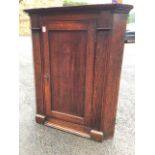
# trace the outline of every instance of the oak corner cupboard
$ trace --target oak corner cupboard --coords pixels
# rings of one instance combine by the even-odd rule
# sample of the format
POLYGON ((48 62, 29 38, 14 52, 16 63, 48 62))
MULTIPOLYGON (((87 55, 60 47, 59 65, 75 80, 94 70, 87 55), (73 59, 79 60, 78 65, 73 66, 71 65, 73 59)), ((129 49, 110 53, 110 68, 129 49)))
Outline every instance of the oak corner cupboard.
POLYGON ((36 99, 36 122, 42 124, 68 132, 98 141, 112 137, 114 134, 114 130, 116 114, 119 85, 121 67, 125 32, 128 14, 132 7, 131 5, 117 4, 104 4, 100 5, 91 5, 68 7, 42 8, 38 9, 31 9, 25 10, 29 15, 31 20, 31 24, 33 47, 35 77, 36 99))

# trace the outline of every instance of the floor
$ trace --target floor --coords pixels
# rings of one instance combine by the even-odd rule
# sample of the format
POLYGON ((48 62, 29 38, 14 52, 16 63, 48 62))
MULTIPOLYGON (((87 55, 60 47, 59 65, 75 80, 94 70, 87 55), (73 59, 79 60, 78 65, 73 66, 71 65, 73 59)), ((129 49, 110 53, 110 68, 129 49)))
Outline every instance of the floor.
POLYGON ((124 58, 122 70, 120 90, 117 116, 115 134, 114 138, 104 141, 100 143, 87 139, 63 132, 55 129, 40 125, 35 122, 35 104, 34 81, 33 71, 32 56, 32 52, 31 41, 30 37, 20 37, 20 71, 20 123, 19 121, 20 129, 20 155, 134 155, 134 123, 135 119, 134 102, 135 104, 134 97, 134 51, 135 44, 126 44, 125 47, 124 58))

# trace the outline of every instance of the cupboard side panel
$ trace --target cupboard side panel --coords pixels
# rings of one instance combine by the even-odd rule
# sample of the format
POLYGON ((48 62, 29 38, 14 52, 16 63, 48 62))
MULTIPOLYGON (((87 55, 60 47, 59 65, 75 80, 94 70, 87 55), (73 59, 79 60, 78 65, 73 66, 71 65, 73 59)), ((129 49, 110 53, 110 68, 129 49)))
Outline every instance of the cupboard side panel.
POLYGON ((126 27, 127 18, 127 14, 121 14, 117 13, 113 15, 113 28, 112 32, 111 45, 109 51, 110 52, 109 55, 107 66, 107 77, 104 90, 103 102, 101 116, 101 129, 104 133, 104 138, 108 138, 113 136, 114 132, 115 123, 116 117, 117 104, 119 88, 120 77, 122 61, 123 54, 124 40, 124 35, 126 27))

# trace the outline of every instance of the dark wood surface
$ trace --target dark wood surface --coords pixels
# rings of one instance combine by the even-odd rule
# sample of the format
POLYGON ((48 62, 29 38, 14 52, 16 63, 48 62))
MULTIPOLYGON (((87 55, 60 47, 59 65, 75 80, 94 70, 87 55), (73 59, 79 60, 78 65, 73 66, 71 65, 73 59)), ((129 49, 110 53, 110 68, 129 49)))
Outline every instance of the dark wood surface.
POLYGON ((25 10, 25 11, 31 14, 35 13, 36 14, 41 13, 45 14, 51 12, 69 12, 67 11, 77 12, 77 10, 79 14, 79 11, 83 11, 85 12, 90 11, 94 12, 92 11, 99 11, 106 10, 114 12, 116 11, 116 12, 127 13, 133 8, 133 6, 125 4, 121 5, 123 4, 97 4, 95 5, 86 5, 76 6, 62 7, 58 7, 42 8, 29 9, 25 10))
POLYGON ((117 101, 118 97, 120 76, 124 42, 124 35, 128 14, 128 13, 132 7, 131 5, 113 4, 109 4, 105 5, 91 5, 72 7, 64 7, 37 9, 30 9, 25 11, 29 13, 31 19, 31 23, 33 43, 34 63, 35 72, 36 94, 36 106, 37 104, 36 119, 37 123, 41 123, 61 130, 79 135, 99 141, 113 136, 117 109, 117 101))

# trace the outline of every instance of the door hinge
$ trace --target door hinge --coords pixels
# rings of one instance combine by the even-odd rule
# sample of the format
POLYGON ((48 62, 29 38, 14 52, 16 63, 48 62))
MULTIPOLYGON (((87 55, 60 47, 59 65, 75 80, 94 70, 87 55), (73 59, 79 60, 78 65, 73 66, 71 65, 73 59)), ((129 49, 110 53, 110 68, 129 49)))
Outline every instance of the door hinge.
POLYGON ((42 26, 42 32, 46 32, 46 27, 44 26, 42 26))

